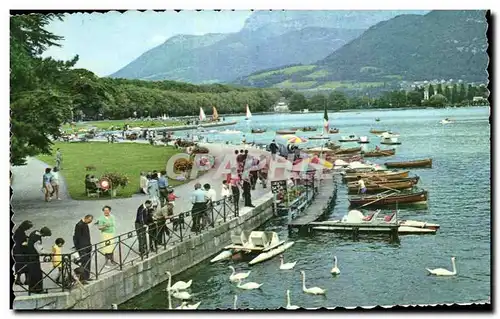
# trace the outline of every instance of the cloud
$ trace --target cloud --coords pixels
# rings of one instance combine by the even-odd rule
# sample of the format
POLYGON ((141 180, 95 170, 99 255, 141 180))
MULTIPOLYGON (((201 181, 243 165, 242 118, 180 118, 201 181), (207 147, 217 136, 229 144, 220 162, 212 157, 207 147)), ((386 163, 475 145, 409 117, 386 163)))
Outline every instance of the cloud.
POLYGON ((154 35, 151 39, 150 37, 149 43, 153 45, 158 45, 164 43, 166 41, 167 37, 162 35, 154 35))

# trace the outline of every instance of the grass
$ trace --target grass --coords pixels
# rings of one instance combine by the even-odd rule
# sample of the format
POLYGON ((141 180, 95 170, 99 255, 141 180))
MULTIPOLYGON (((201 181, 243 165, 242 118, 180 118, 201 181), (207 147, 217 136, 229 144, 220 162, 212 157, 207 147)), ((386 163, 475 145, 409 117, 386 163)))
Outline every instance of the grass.
POLYGON ((286 88, 305 89, 310 88, 314 86, 317 82, 315 81, 294 82, 293 82, 289 80, 287 80, 285 81, 274 85, 274 87, 281 88, 286 88))
POLYGON ((328 71, 324 70, 318 70, 320 71, 316 71, 304 77, 308 78, 315 79, 324 77, 328 75, 329 73, 328 71))
MULTIPOLYGON (((118 190, 117 197, 129 197, 138 192, 139 186, 139 177, 141 171, 150 172, 154 170, 160 171, 165 170, 166 164, 169 158, 180 151, 172 147, 158 146, 152 146, 148 144, 128 143, 122 143, 112 144, 96 142, 90 143, 55 143, 53 147, 54 153, 57 148, 60 148, 63 156, 63 169, 61 173, 65 180, 70 196, 74 199, 89 199, 85 191, 84 179, 86 174, 91 174, 98 178, 104 173, 109 172, 114 172, 126 175, 129 179, 129 184, 125 187, 118 190), (96 166, 96 170, 87 172, 85 168, 90 165, 96 166)), ((55 156, 49 156, 43 155, 36 157, 52 166, 55 166, 55 156)), ((180 185, 185 182, 169 179, 169 185, 174 186, 180 185)), ((107 198, 106 194, 100 198, 107 198)))
POLYGON ((176 126, 185 124, 181 121, 161 121, 157 120, 153 121, 138 121, 116 120, 108 120, 106 121, 100 121, 84 122, 76 123, 75 128, 68 124, 63 125, 63 130, 68 131, 76 129, 95 127, 102 129, 107 129, 113 126, 122 128, 125 124, 129 124, 131 128, 136 127, 146 128, 153 127, 176 126))
POLYGON ((384 85, 384 82, 356 82, 344 81, 346 82, 338 81, 333 81, 329 82, 326 82, 317 87, 317 89, 332 89, 343 88, 350 89, 363 88, 376 87, 380 87, 384 85))
POLYGON ((265 72, 259 74, 253 75, 248 78, 251 80, 256 80, 265 78, 272 75, 277 74, 291 75, 298 72, 304 71, 308 71, 313 69, 317 66, 313 65, 299 65, 301 66, 296 66, 290 67, 283 69, 276 70, 265 72))

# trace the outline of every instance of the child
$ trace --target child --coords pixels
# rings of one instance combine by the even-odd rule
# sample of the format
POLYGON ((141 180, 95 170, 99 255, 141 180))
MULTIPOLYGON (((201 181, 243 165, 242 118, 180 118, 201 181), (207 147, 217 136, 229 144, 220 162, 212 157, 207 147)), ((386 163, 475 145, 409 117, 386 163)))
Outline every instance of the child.
POLYGON ((58 238, 55 240, 55 244, 52 248, 52 260, 53 268, 58 270, 58 274, 55 281, 60 284, 62 273, 62 262, 61 249, 63 246, 65 242, 63 238, 58 238))
POLYGON ((222 198, 230 197, 231 193, 227 180, 223 180, 222 184, 221 195, 222 198))

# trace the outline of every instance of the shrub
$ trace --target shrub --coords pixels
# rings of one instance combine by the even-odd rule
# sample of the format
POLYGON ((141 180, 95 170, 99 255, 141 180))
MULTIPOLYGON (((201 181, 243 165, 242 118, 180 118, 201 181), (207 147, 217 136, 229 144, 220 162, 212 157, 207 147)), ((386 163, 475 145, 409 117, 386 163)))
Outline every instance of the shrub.
POLYGON ((129 180, 127 176, 119 173, 113 172, 109 173, 106 173, 101 176, 101 178, 105 178, 109 180, 111 183, 111 187, 114 188, 120 187, 124 187, 129 184, 129 180))

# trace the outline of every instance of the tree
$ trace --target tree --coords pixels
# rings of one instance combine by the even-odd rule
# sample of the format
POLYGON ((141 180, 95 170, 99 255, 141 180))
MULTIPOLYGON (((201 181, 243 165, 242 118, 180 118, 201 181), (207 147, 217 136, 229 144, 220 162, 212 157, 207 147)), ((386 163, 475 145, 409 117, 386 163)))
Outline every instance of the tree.
POLYGON ((289 102, 289 109, 292 111, 298 111, 302 109, 308 108, 308 102, 303 94, 301 93, 296 92, 290 97, 289 102))
POLYGON ((473 99, 476 95, 477 90, 476 87, 470 84, 468 85, 467 96, 467 100, 472 101, 473 99))
POLYGON ((428 90, 429 94, 429 98, 433 96, 435 92, 434 90, 434 86, 431 84, 430 83, 428 90))
POLYGON ((344 109, 348 107, 348 101, 346 95, 343 93, 338 91, 334 91, 329 95, 328 100, 328 109, 339 110, 344 109))
POLYGON ((458 86, 457 95, 457 102, 461 103, 462 102, 466 99, 466 89, 464 83, 461 83, 459 87, 458 86))
POLYGON ((51 58, 40 58, 41 54, 50 46, 56 45, 61 38, 43 29, 50 21, 61 16, 53 14, 32 14, 14 16, 10 17, 10 91, 11 125, 11 155, 10 160, 12 165, 23 165, 27 156, 32 156, 42 153, 51 154, 51 138, 59 137, 61 124, 71 117, 71 99, 67 91, 63 89, 71 67, 77 62, 77 57, 68 62, 56 61, 51 58))
POLYGON ((320 110, 324 109, 327 104, 327 98, 325 95, 321 94, 317 94, 313 96, 312 96, 309 101, 309 108, 312 110, 320 110))
POLYGON ((430 98, 430 105, 436 107, 443 107, 447 105, 448 103, 448 101, 445 96, 440 94, 437 94, 430 98))
POLYGON ((445 85, 445 86, 443 94, 447 99, 449 101, 453 100, 452 99, 451 95, 451 91, 448 85, 445 85))
POLYGON ((436 94, 441 94, 442 96, 443 92, 442 84, 437 84, 436 89, 436 94))
POLYGON ((411 91, 407 93, 407 100, 409 105, 412 106, 420 106, 423 98, 421 92, 417 91, 411 91))

